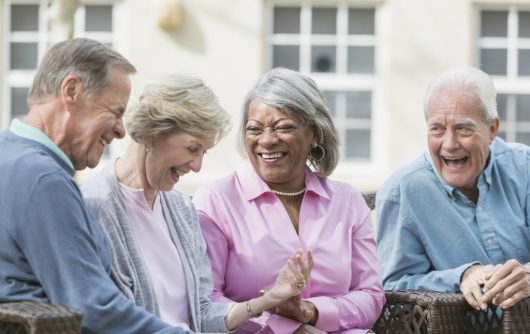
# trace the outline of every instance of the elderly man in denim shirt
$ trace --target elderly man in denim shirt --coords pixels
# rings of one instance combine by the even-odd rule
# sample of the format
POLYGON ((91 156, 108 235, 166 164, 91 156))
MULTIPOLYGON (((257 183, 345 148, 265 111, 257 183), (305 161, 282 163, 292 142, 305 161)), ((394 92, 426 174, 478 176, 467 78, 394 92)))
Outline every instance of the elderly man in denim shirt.
POLYGON ((467 68, 450 70, 441 74, 430 86, 425 101, 425 114, 428 130, 428 151, 409 164, 401 168, 387 180, 377 195, 378 225, 377 237, 385 289, 416 289, 463 293, 469 304, 478 309, 485 309, 489 301, 506 309, 530 294, 530 152, 527 146, 519 144, 508 144, 496 136, 499 128, 499 120, 496 107, 496 92, 491 78, 479 69, 467 68))

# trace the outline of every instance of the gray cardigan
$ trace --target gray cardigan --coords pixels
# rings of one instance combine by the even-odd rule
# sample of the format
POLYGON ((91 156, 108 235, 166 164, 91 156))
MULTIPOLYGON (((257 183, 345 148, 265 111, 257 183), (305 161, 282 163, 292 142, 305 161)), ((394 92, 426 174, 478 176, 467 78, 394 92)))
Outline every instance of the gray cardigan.
MULTIPOLYGON (((111 276, 117 286, 125 296, 154 314, 159 315, 157 299, 150 281, 149 275, 127 215, 122 195, 114 167, 116 160, 112 161, 81 187, 85 200, 89 209, 106 233, 113 250, 113 261, 111 269, 111 276)), ((171 237, 178 252, 181 256, 187 285, 191 318, 190 323, 192 330, 202 332, 228 332, 225 323, 224 318, 232 304, 228 303, 211 303, 210 295, 213 287, 211 269, 207 255, 205 242, 202 236, 196 212, 189 196, 182 193, 177 190, 166 192, 160 192, 162 206, 171 237)))

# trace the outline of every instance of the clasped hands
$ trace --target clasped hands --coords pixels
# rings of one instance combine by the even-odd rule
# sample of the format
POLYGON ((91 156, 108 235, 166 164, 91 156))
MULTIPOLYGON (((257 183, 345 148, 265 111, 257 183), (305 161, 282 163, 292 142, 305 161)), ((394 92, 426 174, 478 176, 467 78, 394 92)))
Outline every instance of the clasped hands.
POLYGON ((530 269, 528 264, 522 264, 512 258, 503 264, 493 265, 474 265, 470 267, 463 273, 460 288, 467 302, 476 309, 481 309, 485 310, 490 302, 503 308, 509 308, 521 300, 530 296, 530 269))
POLYGON ((301 295, 305 287, 309 283, 314 262, 312 254, 310 250, 304 255, 302 250, 297 250, 291 259, 289 259, 276 279, 274 285, 268 292, 282 302, 266 311, 277 314, 297 321, 303 324, 296 333, 324 333, 311 326, 316 322, 318 314, 316 307, 310 302, 301 299, 301 295))

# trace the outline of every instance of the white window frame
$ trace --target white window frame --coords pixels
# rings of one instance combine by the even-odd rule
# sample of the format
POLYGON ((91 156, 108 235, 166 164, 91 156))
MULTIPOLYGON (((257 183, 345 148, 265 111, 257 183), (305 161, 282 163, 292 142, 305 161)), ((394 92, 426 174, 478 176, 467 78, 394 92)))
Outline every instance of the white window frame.
POLYGON ((507 76, 494 75, 493 79, 495 83, 498 94, 507 95, 506 119, 501 122, 501 127, 506 136, 506 140, 512 142, 516 140, 516 133, 521 132, 530 133, 530 122, 521 122, 516 120, 515 97, 514 95, 519 94, 530 95, 530 75, 526 76, 518 76, 518 51, 522 49, 530 50, 530 38, 518 38, 518 11, 530 11, 530 5, 503 5, 499 3, 495 4, 487 3, 489 4, 477 4, 476 11, 477 23, 475 40, 477 41, 475 64, 480 65, 480 58, 481 50, 485 48, 500 48, 507 49, 507 76), (508 25, 507 38, 499 37, 481 37, 481 19, 482 11, 491 11, 508 11, 508 25))
MULTIPOLYGON (((363 120, 353 119, 345 124, 335 124, 341 140, 339 165, 334 173, 338 178, 346 179, 351 178, 352 173, 359 174, 375 175, 381 173, 384 161, 382 154, 382 117, 380 110, 380 86, 378 74, 380 47, 378 32, 381 1, 370 1, 360 4, 346 1, 326 2, 290 1, 270 1, 267 5, 267 30, 265 46, 267 56, 265 65, 267 70, 273 67, 273 45, 300 45, 300 72, 310 75, 323 91, 371 91, 371 120, 363 120), (345 159, 345 147, 344 142, 347 129, 370 129, 370 160, 345 159), (273 12, 275 7, 301 7, 300 33, 295 35, 289 34, 273 34, 273 12), (347 64, 347 54, 349 46, 369 46, 374 47, 374 73, 366 74, 348 73, 347 64), (336 64, 336 73, 325 73, 311 72, 311 48, 313 41, 321 45, 337 45, 336 64), (337 8, 337 32, 334 36, 311 34, 311 9, 316 7, 327 8, 337 8), (348 36, 348 9, 371 9, 375 11, 373 35, 348 36)), ((340 108, 339 103, 345 102, 338 99, 335 118, 345 119, 345 108, 340 108)))
MULTIPOLYGON (((23 88, 28 88, 31 84, 36 70, 10 70, 10 46, 11 42, 36 42, 38 45, 38 54, 37 58, 39 63, 44 54, 50 41, 50 37, 48 33, 48 24, 46 19, 48 8, 48 0, 3 0, 2 19, 3 25, 0 30, 3 31, 2 56, 3 61, 2 66, 2 72, 4 72, 4 79, 2 83, 2 106, 1 123, 4 128, 8 127, 11 121, 11 94, 10 89, 18 87, 23 88), (10 5, 39 5, 39 18, 38 31, 34 32, 11 32, 11 16, 6 14, 10 12, 10 5)), ((113 25, 112 32, 86 32, 84 29, 85 5, 113 5, 113 18, 116 18, 116 5, 113 0, 87 0, 81 2, 81 5, 75 15, 75 37, 85 37, 95 39, 104 43, 115 45, 115 19, 113 19, 113 25)))

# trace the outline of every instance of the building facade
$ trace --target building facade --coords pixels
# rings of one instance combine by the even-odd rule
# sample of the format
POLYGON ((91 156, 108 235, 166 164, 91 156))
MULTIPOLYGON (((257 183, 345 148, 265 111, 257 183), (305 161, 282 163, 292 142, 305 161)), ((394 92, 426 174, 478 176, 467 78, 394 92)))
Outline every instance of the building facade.
MULTIPOLYGON (((73 35, 97 39, 120 51, 137 67, 138 73, 133 78, 132 102, 147 82, 175 73, 183 73, 201 78, 215 91, 225 109, 232 113, 234 126, 230 134, 206 155, 201 173, 184 177, 177 187, 191 194, 200 186, 233 171, 243 159, 236 147, 242 101, 246 93, 267 70, 276 66, 283 66, 309 74, 326 93, 341 140, 341 162, 331 178, 347 182, 362 190, 376 190, 396 168, 412 159, 426 148, 426 129, 423 116, 423 96, 429 81, 441 71, 454 66, 477 66, 494 76, 499 93, 498 105, 501 122, 500 135, 508 140, 530 143, 530 0, 336 0, 62 0, 62 3, 79 5, 72 17, 73 35)), ((13 118, 22 117, 27 112, 26 95, 37 64, 45 51, 57 38, 48 18, 58 15, 55 7, 57 0, 0 0, 0 72, 0 130, 6 129, 13 118)), ((107 160, 125 150, 127 139, 112 144, 105 156, 107 160)), ((79 174, 80 183, 93 172, 85 171, 79 174)))

